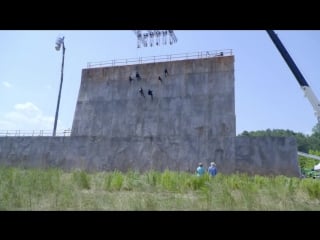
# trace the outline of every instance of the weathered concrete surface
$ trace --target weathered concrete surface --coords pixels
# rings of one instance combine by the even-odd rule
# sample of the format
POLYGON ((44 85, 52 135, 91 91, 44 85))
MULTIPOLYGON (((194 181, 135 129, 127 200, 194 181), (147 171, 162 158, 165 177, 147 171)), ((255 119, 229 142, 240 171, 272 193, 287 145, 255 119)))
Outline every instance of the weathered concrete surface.
POLYGON ((235 152, 236 156, 236 166, 235 171, 259 175, 283 175, 296 177, 300 177, 300 171, 298 163, 297 146, 295 137, 236 137, 235 144, 236 148, 235 152))
POLYGON ((177 170, 190 168, 195 169, 198 161, 209 162, 214 159, 225 166, 221 172, 231 172, 235 165, 234 145, 235 129, 234 62, 234 56, 208 58, 115 67, 83 69, 80 89, 72 129, 72 136, 104 136, 110 139, 112 148, 121 149, 121 159, 138 159, 143 162, 157 160, 179 163, 175 165, 177 170), (144 90, 145 98, 138 92, 139 87, 144 90), (147 93, 150 88, 153 93, 153 101, 147 93), (141 79, 136 79, 136 72, 140 73, 141 79), (169 76, 163 75, 166 68, 169 76), (153 139, 150 143, 143 139, 153 139), (133 152, 139 153, 134 157, 133 152), (133 80, 129 82, 129 75, 133 80), (138 152, 133 148, 139 148, 138 152), (171 157, 165 160, 165 156, 171 157), (158 80, 160 75, 162 81, 158 80))
POLYGON ((167 169, 178 171, 186 171, 193 172, 200 158, 206 168, 212 160, 216 162, 220 173, 233 173, 237 172, 261 175, 282 175, 299 177, 300 173, 297 160, 296 142, 294 138, 276 137, 245 137, 213 138, 209 139, 201 138, 192 138, 181 143, 180 139, 173 137, 138 137, 134 139, 112 138, 102 136, 96 137, 80 136, 76 137, 0 137, 0 166, 17 166, 31 168, 39 168, 58 167, 66 170, 81 169, 92 171, 112 171, 116 170, 124 171, 133 170, 141 172, 152 169, 161 171, 167 169), (231 149, 235 145, 235 151, 224 151, 224 149, 231 149))
POLYGON ((141 172, 152 169, 162 171, 166 169, 178 171, 187 171, 194 172, 198 163, 198 159, 202 159, 205 166, 209 165, 210 161, 215 160, 222 170, 225 169, 231 172, 234 168, 234 162, 228 161, 224 161, 224 159, 234 159, 234 151, 224 151, 223 147, 228 148, 234 146, 234 138, 213 138, 208 145, 203 144, 204 139, 190 139, 181 143, 180 139, 173 137, 138 137, 134 139, 112 138, 102 136, 96 137, 79 136, 77 137, 4 137, 0 138, 0 165, 5 166, 18 166, 28 168, 39 168, 58 167, 66 170, 79 169, 83 169, 91 171, 112 171, 116 170, 124 171, 133 170, 141 172))
POLYGON ((235 136, 234 72, 234 56, 187 60, 115 67, 109 67, 83 70, 81 83, 72 129, 72 136, 98 136, 121 137, 154 136, 180 136, 182 141, 185 136, 196 136, 200 127, 214 137, 228 137, 235 136), (138 91, 142 87, 146 98, 142 97, 138 91), (153 91, 153 101, 148 94, 148 89, 153 91), (136 72, 140 72, 141 80, 136 79, 136 72), (170 73, 166 78, 164 74, 165 69, 170 73), (133 78, 133 82, 129 82, 129 75, 133 78), (162 81, 157 80, 160 75, 162 81))

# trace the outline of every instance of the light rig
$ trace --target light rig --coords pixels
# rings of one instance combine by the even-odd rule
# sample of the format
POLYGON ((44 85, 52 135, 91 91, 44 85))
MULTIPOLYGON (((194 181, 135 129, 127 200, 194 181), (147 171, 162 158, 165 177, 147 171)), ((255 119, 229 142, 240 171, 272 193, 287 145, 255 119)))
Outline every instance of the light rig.
POLYGON ((141 46, 146 47, 151 46, 149 47, 155 46, 153 45, 158 46, 162 43, 164 45, 166 45, 168 41, 170 45, 177 42, 177 38, 173 30, 148 30, 144 31, 140 30, 134 30, 134 32, 137 37, 137 48, 140 48, 141 46))

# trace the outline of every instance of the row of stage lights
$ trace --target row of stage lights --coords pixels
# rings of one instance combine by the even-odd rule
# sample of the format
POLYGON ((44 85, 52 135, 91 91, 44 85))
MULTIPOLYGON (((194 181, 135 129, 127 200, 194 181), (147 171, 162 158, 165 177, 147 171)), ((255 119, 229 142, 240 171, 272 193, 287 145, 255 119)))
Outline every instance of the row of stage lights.
POLYGON ((164 45, 165 45, 169 42, 170 45, 177 42, 177 38, 173 30, 148 30, 144 32, 140 30, 134 30, 135 33, 137 37, 137 47, 140 48, 141 46, 146 47, 148 47, 148 41, 150 47, 155 46, 153 45, 158 46, 162 43, 164 45))

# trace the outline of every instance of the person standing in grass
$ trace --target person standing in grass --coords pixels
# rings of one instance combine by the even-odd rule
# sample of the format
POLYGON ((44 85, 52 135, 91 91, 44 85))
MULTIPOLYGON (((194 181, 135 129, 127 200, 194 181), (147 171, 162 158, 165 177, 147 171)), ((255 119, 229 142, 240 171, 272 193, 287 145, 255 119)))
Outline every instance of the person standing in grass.
POLYGON ((205 171, 205 170, 202 163, 200 162, 198 165, 197 170, 196 168, 196 172, 197 176, 201 176, 204 175, 205 171))
POLYGON ((214 162, 211 162, 209 168, 208 167, 208 172, 211 176, 215 176, 217 174, 217 170, 216 165, 214 162))

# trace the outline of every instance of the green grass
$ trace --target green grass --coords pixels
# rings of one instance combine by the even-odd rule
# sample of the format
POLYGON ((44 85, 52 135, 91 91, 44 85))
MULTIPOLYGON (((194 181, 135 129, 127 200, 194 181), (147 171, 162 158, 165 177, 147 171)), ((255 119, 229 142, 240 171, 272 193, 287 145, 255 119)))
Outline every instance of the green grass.
POLYGON ((30 210, 34 211, 43 210, 130 210, 151 211, 165 210, 172 211, 201 210, 205 211, 226 210, 248 210, 252 211, 263 210, 278 210, 282 211, 299 210, 320 210, 320 180, 307 178, 303 179, 280 176, 271 177, 257 176, 249 176, 245 174, 237 174, 227 175, 219 174, 213 178, 206 174, 200 178, 193 174, 185 172, 175 172, 167 170, 163 172, 153 171, 142 173, 131 171, 124 173, 118 171, 90 173, 82 170, 76 170, 69 172, 65 172, 59 169, 26 169, 1 167, 0 172, 0 210, 30 210))

